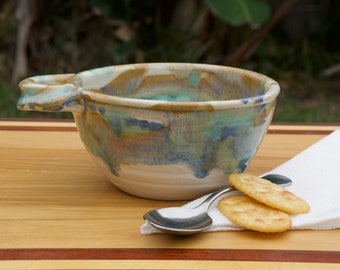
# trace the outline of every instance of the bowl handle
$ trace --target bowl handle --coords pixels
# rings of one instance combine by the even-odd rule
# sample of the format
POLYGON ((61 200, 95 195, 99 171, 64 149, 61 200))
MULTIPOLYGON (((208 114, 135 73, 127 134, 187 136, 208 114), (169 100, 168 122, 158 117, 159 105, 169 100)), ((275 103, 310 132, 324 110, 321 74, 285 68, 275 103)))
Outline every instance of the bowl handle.
POLYGON ((21 110, 33 111, 56 112, 62 111, 75 112, 79 112, 83 111, 83 100, 81 96, 81 87, 77 86, 76 76, 73 74, 64 74, 62 75, 47 75, 28 78, 20 82, 19 86, 21 93, 17 103, 17 108, 21 110))

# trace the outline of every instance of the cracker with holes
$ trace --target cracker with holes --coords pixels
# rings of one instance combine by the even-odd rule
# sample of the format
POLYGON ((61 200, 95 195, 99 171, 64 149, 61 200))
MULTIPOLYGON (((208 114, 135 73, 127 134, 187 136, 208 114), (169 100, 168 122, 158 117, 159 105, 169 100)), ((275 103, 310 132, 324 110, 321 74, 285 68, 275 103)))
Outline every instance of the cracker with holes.
POLYGON ((262 203, 290 214, 299 214, 308 213, 310 209, 309 205, 306 201, 301 198, 290 192, 284 188, 269 181, 253 175, 247 174, 233 174, 229 176, 229 180, 230 184, 247 195, 262 203))
POLYGON ((286 213, 276 209, 272 208, 253 199, 246 195, 233 195, 221 199, 218 205, 219 210, 228 218, 234 223, 247 229, 268 233, 273 233, 282 232, 290 229, 292 222, 290 216, 286 213))

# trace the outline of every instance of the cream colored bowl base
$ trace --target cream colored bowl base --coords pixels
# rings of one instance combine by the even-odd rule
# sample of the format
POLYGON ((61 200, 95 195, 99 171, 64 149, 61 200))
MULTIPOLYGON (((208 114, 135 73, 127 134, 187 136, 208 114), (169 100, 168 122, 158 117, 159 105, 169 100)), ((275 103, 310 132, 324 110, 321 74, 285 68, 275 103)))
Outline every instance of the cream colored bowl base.
POLYGON ((116 187, 129 194, 144 198, 160 200, 189 200, 197 198, 228 184, 227 177, 221 170, 215 169, 206 177, 202 179, 195 177, 190 169, 186 166, 181 164, 167 165, 158 165, 156 166, 140 164, 134 165, 121 165, 120 176, 114 176, 103 162, 96 158, 96 161, 104 171, 105 174, 116 187))

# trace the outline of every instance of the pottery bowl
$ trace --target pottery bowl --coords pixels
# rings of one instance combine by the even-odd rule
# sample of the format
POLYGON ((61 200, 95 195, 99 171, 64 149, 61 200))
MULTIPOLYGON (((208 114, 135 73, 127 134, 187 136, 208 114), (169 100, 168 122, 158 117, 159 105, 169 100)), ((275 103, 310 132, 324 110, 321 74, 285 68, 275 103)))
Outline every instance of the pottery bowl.
POLYGON ((67 111, 72 112, 81 138, 89 153, 114 185, 125 192, 144 198, 167 200, 185 200, 197 197, 227 184, 227 176, 232 173, 243 172, 256 152, 272 119, 276 98, 279 93, 279 85, 273 80, 263 75, 253 72, 224 66, 178 63, 153 63, 124 65, 100 68, 73 74, 36 76, 24 80, 20 83, 21 93, 17 106, 20 110, 55 111, 67 111))

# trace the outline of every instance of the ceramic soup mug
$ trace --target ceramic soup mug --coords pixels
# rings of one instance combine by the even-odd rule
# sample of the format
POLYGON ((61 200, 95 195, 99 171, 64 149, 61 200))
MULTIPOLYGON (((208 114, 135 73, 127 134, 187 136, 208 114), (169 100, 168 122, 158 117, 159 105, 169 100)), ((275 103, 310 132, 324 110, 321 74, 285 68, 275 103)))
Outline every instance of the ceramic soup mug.
POLYGON ((89 153, 114 185, 127 193, 146 198, 166 200, 179 200, 192 199, 225 185, 229 174, 243 172, 256 152, 271 121, 274 110, 276 97, 279 93, 279 85, 273 80, 263 75, 245 70, 223 66, 182 63, 151 63, 114 66, 95 69, 75 74, 37 76, 26 79, 20 83, 21 95, 17 105, 19 109, 52 112, 63 111, 72 112, 81 138, 89 153))

